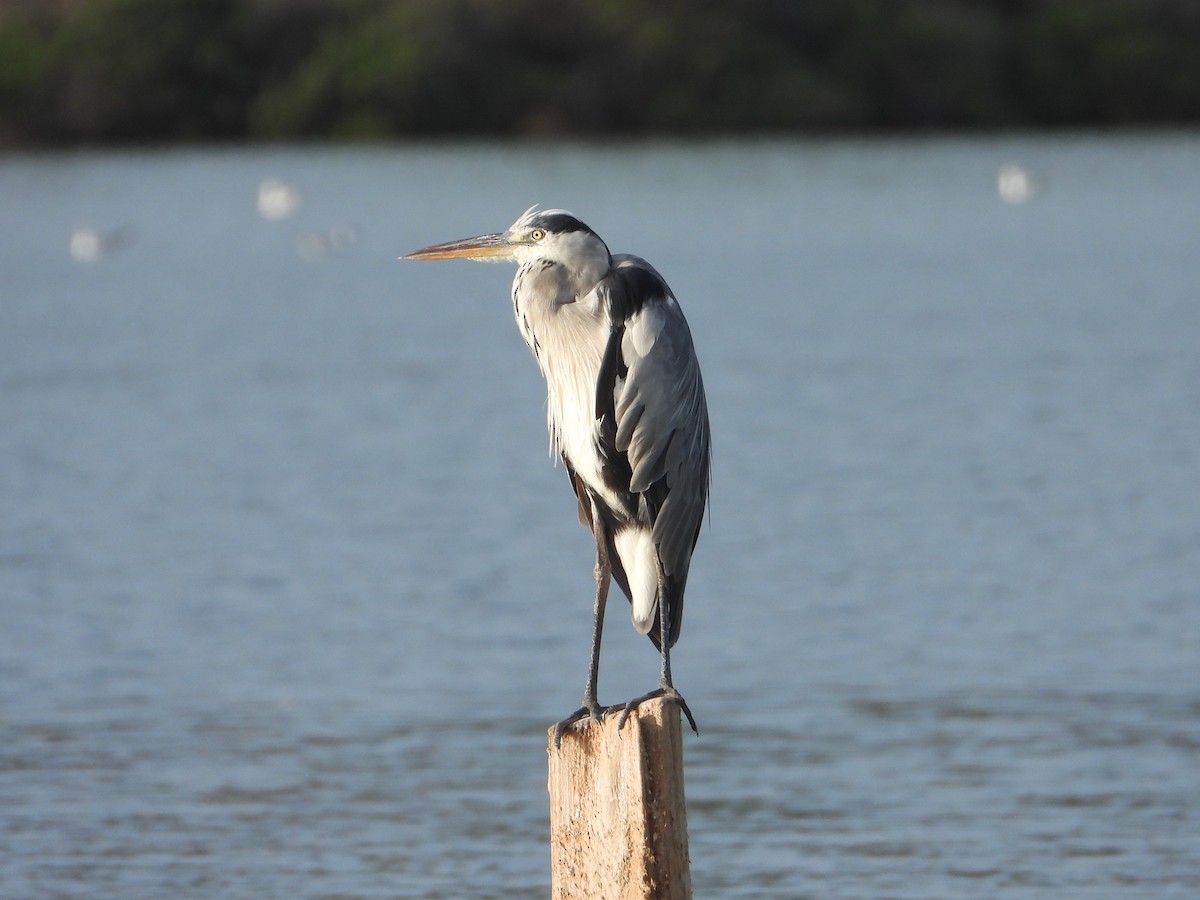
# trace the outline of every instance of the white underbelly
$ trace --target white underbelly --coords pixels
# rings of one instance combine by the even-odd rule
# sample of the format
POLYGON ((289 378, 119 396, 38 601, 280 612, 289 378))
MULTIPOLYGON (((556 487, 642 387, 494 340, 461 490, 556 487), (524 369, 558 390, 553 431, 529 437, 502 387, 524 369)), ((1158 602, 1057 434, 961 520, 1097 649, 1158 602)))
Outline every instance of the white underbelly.
POLYGON ((570 350, 562 349, 551 357, 538 357, 547 384, 548 396, 547 402, 548 426, 553 447, 569 461, 572 467, 590 488, 601 494, 608 493, 601 476, 601 462, 598 451, 598 427, 596 419, 596 388, 603 348, 597 342, 578 340, 569 343, 570 350))
MULTIPOLYGON (((595 413, 599 360, 592 366, 578 364, 577 358, 574 366, 561 366, 553 373, 547 372, 549 429, 554 446, 570 463, 575 472, 612 512, 617 513, 628 505, 605 484, 601 471, 602 462, 598 450, 598 429, 595 413)), ((636 630, 646 634, 653 624, 657 607, 658 575, 657 554, 650 530, 640 523, 629 522, 614 532, 614 547, 625 571, 631 592, 631 619, 636 630)))
POLYGON ((575 471, 592 490, 604 497, 610 507, 617 507, 615 496, 605 485, 601 472, 602 462, 598 451, 597 424, 595 417, 595 391, 593 382, 585 388, 572 391, 552 391, 549 398, 549 429, 556 450, 568 460, 575 471))

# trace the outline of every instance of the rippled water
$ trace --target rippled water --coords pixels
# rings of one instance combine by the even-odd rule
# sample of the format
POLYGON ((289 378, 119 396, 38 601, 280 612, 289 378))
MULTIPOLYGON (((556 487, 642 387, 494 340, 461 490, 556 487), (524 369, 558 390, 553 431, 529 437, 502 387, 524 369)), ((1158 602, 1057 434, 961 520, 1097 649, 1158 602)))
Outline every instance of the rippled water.
MULTIPOLYGON (((545 727, 578 703, 589 639, 591 550, 564 475, 547 456, 542 384, 511 322, 505 267, 396 263, 398 254, 435 241, 503 228, 532 202, 571 207, 619 249, 643 253, 667 276, 688 313, 706 374, 716 443, 712 512, 693 572, 675 674, 702 728, 686 745, 692 868, 698 897, 1194 897, 1200 889, 1200 253, 1200 138, 1181 136, 642 147, 450 147, 89 154, 0 159, 0 895, 7 897, 537 897, 549 893, 545 727), (290 217, 269 221, 256 212, 256 191, 270 177, 295 187, 301 204, 290 217), (995 175, 1008 162, 1026 167, 1039 190, 1021 204, 1001 201, 995 175)), ((654 684, 657 659, 614 604, 606 637, 601 700, 619 700, 654 684)))

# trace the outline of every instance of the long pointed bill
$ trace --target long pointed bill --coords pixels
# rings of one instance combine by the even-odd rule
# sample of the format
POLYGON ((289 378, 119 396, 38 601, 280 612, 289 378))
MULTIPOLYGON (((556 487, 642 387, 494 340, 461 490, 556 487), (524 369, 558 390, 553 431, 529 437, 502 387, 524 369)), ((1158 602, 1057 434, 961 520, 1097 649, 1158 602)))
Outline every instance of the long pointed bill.
POLYGON ((478 236, 431 246, 415 251, 399 258, 417 260, 434 260, 460 258, 488 260, 507 259, 512 257, 513 247, 502 232, 478 236))

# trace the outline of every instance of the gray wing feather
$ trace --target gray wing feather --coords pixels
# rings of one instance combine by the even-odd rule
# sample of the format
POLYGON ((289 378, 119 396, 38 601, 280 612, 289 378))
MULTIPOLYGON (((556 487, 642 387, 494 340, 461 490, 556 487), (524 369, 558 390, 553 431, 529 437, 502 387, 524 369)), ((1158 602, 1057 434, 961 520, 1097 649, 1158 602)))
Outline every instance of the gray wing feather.
POLYGON ((708 415, 700 371, 686 318, 658 275, 642 260, 631 259, 626 265, 639 264, 648 268, 662 287, 662 296, 652 298, 626 318, 620 353, 627 371, 617 384, 615 408, 617 449, 626 453, 631 470, 630 491, 666 494, 653 520, 653 534, 666 575, 685 577, 701 523, 708 493, 710 444, 708 415), (664 492, 652 492, 652 486, 662 483, 664 492))

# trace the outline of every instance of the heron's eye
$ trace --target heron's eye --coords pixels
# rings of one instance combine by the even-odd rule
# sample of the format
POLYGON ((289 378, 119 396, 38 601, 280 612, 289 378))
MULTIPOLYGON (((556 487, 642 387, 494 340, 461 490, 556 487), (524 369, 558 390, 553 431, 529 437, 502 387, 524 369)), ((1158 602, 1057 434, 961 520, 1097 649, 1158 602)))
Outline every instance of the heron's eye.
POLYGON ((536 242, 541 241, 545 236, 545 232, 541 229, 535 229, 530 232, 530 239, 536 242))

